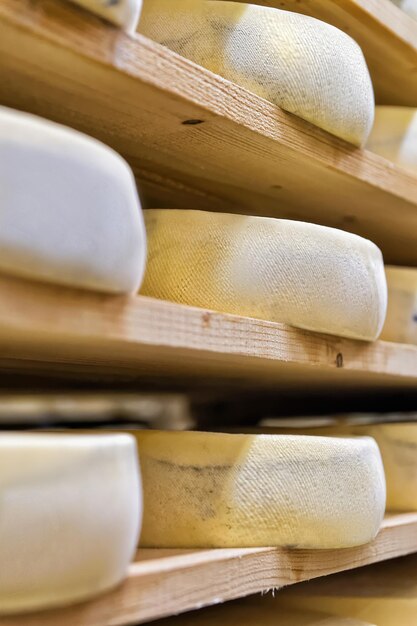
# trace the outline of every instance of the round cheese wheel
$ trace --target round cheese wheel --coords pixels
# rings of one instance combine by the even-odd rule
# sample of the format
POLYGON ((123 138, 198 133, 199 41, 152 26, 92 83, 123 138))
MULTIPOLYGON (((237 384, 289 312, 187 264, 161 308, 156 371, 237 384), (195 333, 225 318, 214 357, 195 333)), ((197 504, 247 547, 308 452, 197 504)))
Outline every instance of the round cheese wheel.
POLYGON ((210 309, 284 323, 309 330, 365 340, 377 339, 384 322, 386 309, 386 283, 381 252, 373 243, 355 235, 334 229, 307 223, 278 219, 186 210, 145 210, 149 253, 146 273, 141 294, 210 309))
POLYGON ((313 18, 292 12, 242 3, 198 0, 145 0, 139 27, 140 32, 187 58, 259 95, 286 110, 356 145, 361 145, 367 138, 372 126, 374 111, 374 96, 370 76, 361 50, 354 40, 333 26, 313 18))
POLYGON ((15 613, 48 608, 84 600, 111 588, 122 581, 137 545, 142 513, 142 496, 135 441, 130 435, 101 435, 3 434, 0 440, 0 614, 15 613))
POLYGON ((380 526, 385 510, 385 480, 378 446, 371 438, 345 439, 296 436, 244 435, 192 432, 136 431, 141 464, 144 494, 144 514, 141 547, 186 548, 280 546, 296 548, 344 548, 363 544, 374 538, 380 526))
POLYGON ((382 331, 381 338, 388 341, 413 344, 417 344, 417 269, 391 266, 386 266, 386 272, 388 291, 388 304, 386 320, 382 331))
POLYGON ((374 126, 366 145, 367 149, 416 174, 417 174, 417 109, 408 107, 382 106, 377 106, 376 109, 374 126))
POLYGON ((72 0, 72 1, 105 19, 121 27, 128 32, 134 32, 137 26, 142 6, 142 0, 72 0))
POLYGON ((387 497, 386 508, 391 511, 404 511, 417 510, 417 422, 389 423, 363 423, 361 419, 341 420, 329 420, 330 424, 322 426, 316 425, 314 419, 299 420, 295 418, 290 421, 274 420, 274 427, 267 429, 261 428, 259 432, 313 436, 366 437, 372 437, 376 442, 380 450, 385 472, 387 491, 387 497), (310 420, 312 425, 307 424, 310 420))
MULTIPOLYGON (((360 567, 354 570, 320 578, 281 589, 278 595, 279 606, 307 610, 319 610, 341 618, 360 619, 378 626, 414 626, 417 622, 417 555, 406 556, 367 567, 360 567)), ((277 615, 279 615, 279 610, 277 605, 277 615)))
POLYGON ((417 0, 391 0, 404 11, 414 18, 417 19, 417 0))
POLYGON ((75 131, 31 115, 0 107, 0 186, 1 192, 0 271, 27 278, 70 286, 116 293, 133 293, 139 288, 145 267, 146 253, 146 238, 140 204, 133 175, 127 163, 115 152, 100 142, 75 131))

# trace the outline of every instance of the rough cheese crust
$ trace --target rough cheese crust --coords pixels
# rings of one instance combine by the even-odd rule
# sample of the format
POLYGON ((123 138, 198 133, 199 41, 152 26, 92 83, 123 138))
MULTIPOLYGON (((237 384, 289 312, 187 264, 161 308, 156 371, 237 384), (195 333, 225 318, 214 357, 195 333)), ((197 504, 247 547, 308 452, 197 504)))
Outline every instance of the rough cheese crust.
POLYGON ((142 6, 142 0, 70 0, 73 2, 87 9, 105 19, 121 27, 128 32, 134 32, 137 26, 142 6))
POLYGON ((388 289, 388 304, 386 320, 381 335, 381 339, 388 341, 413 344, 417 345, 417 269, 404 267, 386 266, 386 273, 388 289))
POLYGON ((384 322, 386 310, 386 283, 381 252, 374 244, 363 238, 338 230, 308 223, 277 219, 186 210, 148 210, 144 211, 149 251, 147 269, 141 292, 146 295, 209 309, 284 323, 309 330, 365 340, 377 339, 384 322))
POLYGON ((238 84, 294 114, 355 145, 362 145, 367 138, 372 126, 374 111, 374 96, 370 76, 361 50, 354 40, 331 25, 310 17, 282 10, 232 2, 195 0, 145 0, 139 27, 140 32, 212 71, 238 84))
POLYGON ((142 213, 132 172, 126 162, 115 152, 103 144, 78 132, 31 115, 0 107, 0 226, 0 271, 32 279, 88 289, 119 293, 135 293, 141 284, 146 258, 146 238, 142 213))
POLYGON ((0 442, 0 613, 18 613, 68 604, 89 598, 115 586, 123 579, 137 544, 142 514, 142 496, 135 441, 130 435, 75 436, 42 434, 1 434, 0 442))
POLYGON ((360 567, 351 571, 315 579, 308 582, 290 586, 279 591, 279 606, 288 609, 301 607, 305 610, 320 610, 342 618, 357 618, 379 626, 415 626, 417 613, 417 558, 415 554, 366 567, 360 567))
POLYGON ((382 106, 377 106, 376 109, 374 125, 370 136, 366 145, 367 149, 410 171, 417 175, 417 109, 408 107, 382 106))
POLYGON ((238 435, 192 432, 137 431, 136 435, 141 462, 144 493, 144 518, 140 544, 144 547, 190 548, 204 547, 287 546, 302 548, 340 548, 360 545, 374 538, 382 521, 385 505, 385 480, 379 451, 373 439, 314 438, 299 436, 238 435))
POLYGON ((279 419, 274 428, 268 429, 267 433, 328 437, 332 436, 345 437, 371 437, 376 441, 381 454, 385 472, 387 491, 386 508, 391 511, 406 511, 417 510, 417 422, 391 423, 371 423, 367 424, 355 423, 354 419, 348 422, 335 420, 330 426, 308 426, 304 419, 301 427, 297 427, 297 419, 292 419, 293 426, 279 427, 279 419))

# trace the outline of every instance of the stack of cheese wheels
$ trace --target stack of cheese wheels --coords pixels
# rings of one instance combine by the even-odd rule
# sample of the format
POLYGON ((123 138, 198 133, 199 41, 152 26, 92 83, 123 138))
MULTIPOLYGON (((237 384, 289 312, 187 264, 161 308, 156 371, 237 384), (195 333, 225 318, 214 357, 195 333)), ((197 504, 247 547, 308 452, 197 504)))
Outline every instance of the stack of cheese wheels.
POLYGON ((140 32, 193 61, 267 99, 288 111, 356 145, 362 145, 371 130, 374 113, 374 95, 369 73, 361 49, 349 36, 332 26, 313 18, 287 11, 241 3, 200 0, 145 0, 139 27, 140 32))
POLYGON ((210 309, 284 323, 309 330, 365 340, 376 340, 382 328, 386 311, 386 282, 381 252, 373 243, 356 235, 318 225, 277 219, 186 210, 168 210, 145 210, 149 253, 146 273, 141 292, 146 295, 210 309))
POLYGON ((124 577, 137 545, 142 514, 142 496, 135 441, 130 435, 95 435, 1 434, 0 442, 0 614, 37 610, 80 601, 96 595, 117 585, 124 577))
POLYGON ((386 273, 388 288, 388 304, 386 320, 380 338, 389 341, 402 343, 417 344, 417 269, 400 267, 389 266, 385 268, 386 273))
POLYGON ((109 0, 105 1, 101 0, 73 0, 71 1, 83 7, 129 32, 134 32, 137 26, 142 6, 142 0, 109 0))
POLYGON ((417 510, 417 422, 405 422, 385 423, 379 416, 380 424, 376 421, 364 424, 362 418, 353 418, 329 420, 329 424, 322 426, 317 426, 314 419, 310 419, 311 426, 308 425, 308 420, 302 420, 301 424, 297 425, 298 419, 286 420, 280 426, 280 419, 273 420, 274 426, 270 428, 262 428, 262 432, 277 434, 287 434, 311 436, 338 437, 371 437, 376 441, 381 453, 385 472, 387 489, 387 509, 393 511, 404 511, 417 510))
POLYGON ((416 19, 417 19, 417 0, 391 0, 404 11, 416 19))
POLYGON ((133 175, 128 165, 118 154, 99 142, 72 130, 31 115, 0 107, 0 178, 1 200, 0 271, 27 278, 70 286, 116 293, 133 293, 140 287, 145 266, 146 252, 146 238, 140 204, 133 175))
POLYGON ((144 518, 140 545, 144 547, 186 548, 273 546, 290 546, 294 548, 342 548, 360 545, 372 540, 378 531, 385 511, 385 480, 380 454, 376 444, 371 438, 345 439, 296 436, 244 435, 192 432, 136 431, 144 490, 144 518))
POLYGON ((377 626, 361 620, 335 616, 322 611, 282 606, 279 601, 279 592, 276 599, 271 601, 270 597, 266 597, 258 595, 241 600, 225 603, 220 606, 203 609, 173 618, 155 622, 152 626, 281 626, 377 626))
POLYGON ((339 617, 363 620, 379 626, 415 626, 417 622, 417 555, 405 557, 352 571, 321 578, 289 587, 280 591, 274 604, 278 616, 281 607, 323 611, 339 617))
POLYGON ((417 110, 414 108, 390 106, 377 106, 376 109, 374 126, 366 145, 367 149, 380 155, 415 174, 417 174, 417 110))

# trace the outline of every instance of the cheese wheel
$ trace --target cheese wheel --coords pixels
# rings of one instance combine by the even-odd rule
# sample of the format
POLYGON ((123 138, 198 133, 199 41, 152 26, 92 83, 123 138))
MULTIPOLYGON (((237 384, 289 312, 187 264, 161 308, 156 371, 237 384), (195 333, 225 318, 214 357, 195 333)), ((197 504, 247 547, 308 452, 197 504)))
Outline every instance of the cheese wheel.
POLYGON ((348 35, 332 26, 319 20, 292 12, 240 3, 198 0, 145 0, 139 27, 140 32, 187 58, 259 95, 288 111, 355 145, 362 145, 368 136, 372 126, 374 113, 374 98, 371 80, 361 49, 348 35))
POLYGON ((130 435, 79 436, 42 434, 0 434, 0 614, 15 613, 48 608, 84 600, 111 588, 122 581, 137 544, 142 512, 142 496, 135 441, 130 435))
POLYGON ((318 436, 361 437, 372 437, 377 443, 380 450, 385 472, 387 492, 386 508, 391 511, 404 511, 417 510, 417 422, 393 423, 376 423, 364 424, 353 420, 349 422, 334 420, 331 424, 324 426, 315 426, 312 419, 312 427, 308 426, 307 420, 303 420, 298 428, 297 419, 293 419, 291 426, 287 423, 284 428, 279 426, 281 420, 277 419, 273 428, 258 430, 270 433, 318 436))
POLYGON ((410 171, 417 175, 417 109, 408 107, 382 106, 377 106, 374 125, 366 146, 371 151, 410 171))
POLYGON ((417 0, 392 0, 394 3, 404 11, 414 18, 417 19, 417 0))
POLYGON ((133 175, 127 163, 114 151, 97 141, 75 131, 31 115, 0 107, 0 271, 27 278, 88 289, 119 293, 133 293, 140 287, 145 266, 146 252, 146 238, 140 204, 133 175))
POLYGON ((184 548, 275 546, 298 548, 341 548, 361 545, 373 539, 378 531, 385 510, 385 481, 379 450, 371 438, 356 439, 316 438, 297 436, 244 435, 192 432, 137 431, 136 435, 141 462, 144 494, 144 518, 140 545, 144 547, 184 548))
POLYGON ((334 616, 318 611, 282 606, 279 601, 279 592, 275 598, 270 596, 266 597, 258 595, 241 600, 223 603, 219 606, 211 607, 155 622, 152 622, 153 626, 374 626, 368 622, 360 620, 334 616))
POLYGON ((307 223, 277 219, 186 210, 168 210, 145 210, 145 215, 149 252, 147 268, 141 294, 219 311, 284 323, 309 330, 365 340, 374 340, 378 337, 385 319, 386 305, 386 283, 381 252, 374 244, 358 236, 334 229, 307 223))
POLYGON ((278 593, 279 606, 301 608, 305 610, 321 610, 336 616, 360 619, 381 626, 415 626, 417 622, 417 556, 413 555, 342 573, 287 587, 278 593))
POLYGON ((386 320, 382 331, 381 338, 385 340, 402 343, 417 344, 417 269, 400 267, 389 266, 385 268, 386 273, 388 288, 388 304, 386 320))
POLYGON ((137 26, 142 6, 142 0, 73 0, 71 1, 85 8, 110 22, 114 23, 129 32, 134 32, 137 26))

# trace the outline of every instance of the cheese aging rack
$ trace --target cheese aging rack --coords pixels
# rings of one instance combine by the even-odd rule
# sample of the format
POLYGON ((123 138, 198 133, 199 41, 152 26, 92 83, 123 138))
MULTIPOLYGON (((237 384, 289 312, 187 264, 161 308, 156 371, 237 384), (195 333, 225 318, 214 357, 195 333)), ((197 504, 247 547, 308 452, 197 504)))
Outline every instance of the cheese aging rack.
MULTIPOLYGON (((417 176, 368 151, 358 149, 140 35, 128 35, 66 0, 1 0, 0 5, 0 104, 55 120, 97 138, 121 153, 134 171, 145 205, 243 213, 310 221, 367 236, 382 249, 386 263, 417 267, 417 176)), ((282 324, 221 313, 140 296, 107 296, 4 276, 0 276, 0 369, 6 381, 13 378, 25 385, 33 376, 46 390, 64 385, 102 384, 109 388, 151 384, 158 389, 248 390, 263 392, 295 390, 325 394, 327 388, 341 392, 417 394, 417 346, 380 341, 369 343, 304 331, 282 324)), ((0 617, 0 626, 121 626, 145 622, 329 574, 417 552, 417 512, 388 514, 374 542, 357 548, 318 551, 269 548, 187 550, 139 549, 124 584, 112 591, 83 604, 29 615, 0 617)), ((300 12, 334 24, 359 41, 369 65, 378 104, 417 106, 417 23, 388 0, 284 0, 264 0, 253 3, 300 12)))

